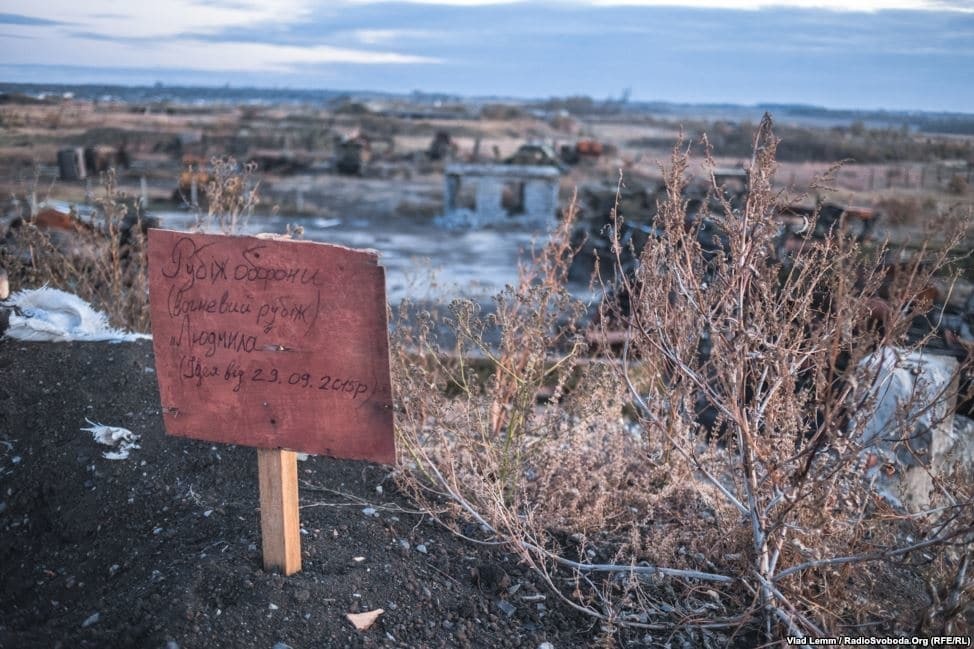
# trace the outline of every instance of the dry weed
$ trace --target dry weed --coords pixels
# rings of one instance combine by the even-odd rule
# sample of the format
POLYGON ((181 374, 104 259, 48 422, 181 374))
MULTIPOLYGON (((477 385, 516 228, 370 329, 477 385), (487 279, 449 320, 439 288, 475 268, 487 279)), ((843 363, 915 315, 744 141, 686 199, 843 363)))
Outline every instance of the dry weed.
MULTIPOLYGON (((118 189, 114 169, 102 175, 102 194, 95 199, 95 208, 89 218, 81 218, 72 208, 70 228, 64 231, 39 227, 36 221, 38 175, 27 192, 31 212, 10 230, 0 249, 0 266, 7 270, 16 289, 50 285, 74 293, 108 315, 113 325, 141 332, 150 330, 148 300, 146 222, 139 203, 118 189)), ((208 212, 198 215, 198 227, 214 227, 231 234, 244 226, 259 202, 259 182, 254 164, 239 165, 232 157, 212 158, 207 174, 209 180, 204 187, 208 212)), ((289 227, 288 235, 297 238, 303 237, 303 229, 289 227)))
POLYGON ((18 226, 10 228, 0 252, 0 267, 6 268, 16 288, 24 288, 50 285, 72 292, 107 314, 113 325, 141 332, 149 330, 146 244, 143 217, 137 203, 118 190, 114 170, 102 176, 102 195, 96 199, 96 208, 90 220, 81 219, 73 210, 70 215, 73 225, 65 232, 38 227, 33 210, 18 226))
POLYGON ((232 157, 212 157, 206 175, 208 179, 204 187, 207 211, 198 215, 198 227, 217 227, 226 234, 236 233, 242 227, 246 225, 260 201, 259 189, 260 181, 256 174, 258 165, 254 162, 242 164, 232 157))
POLYGON ((427 315, 398 331, 394 377, 402 405, 397 429, 403 450, 402 482, 434 512, 451 503, 458 517, 442 522, 470 535, 458 521, 474 521, 491 541, 506 544, 543 577, 564 602, 602 621, 604 634, 642 628, 660 642, 680 628, 704 645, 777 641, 789 635, 913 633, 906 621, 933 630, 916 612, 934 600, 923 593, 924 581, 936 584, 940 628, 960 629, 959 601, 969 589, 963 559, 974 521, 970 480, 934 478, 941 497, 930 511, 912 514, 888 504, 866 481, 869 444, 887 436, 908 447, 921 420, 939 407, 918 395, 871 441, 864 437, 877 404, 874 387, 881 376, 876 350, 911 346, 903 338, 913 314, 925 308, 920 297, 935 271, 948 263, 952 239, 936 249, 923 246, 890 283, 885 248, 866 250, 839 226, 817 240, 797 233, 798 253, 784 255, 777 208, 793 200, 772 191, 776 140, 766 119, 755 136, 750 188, 744 208, 688 218, 683 194, 690 154, 678 144, 666 174, 668 194, 634 271, 627 267, 618 236, 615 247, 617 285, 605 291, 623 298, 599 318, 605 328, 621 322, 629 331, 622 354, 588 358, 583 337, 583 306, 564 290, 571 213, 521 282, 498 296, 489 315, 471 302, 455 302, 446 316, 427 315), (889 311, 877 318, 874 300, 883 290, 889 311), (445 325, 452 337, 449 354, 438 344, 445 325))

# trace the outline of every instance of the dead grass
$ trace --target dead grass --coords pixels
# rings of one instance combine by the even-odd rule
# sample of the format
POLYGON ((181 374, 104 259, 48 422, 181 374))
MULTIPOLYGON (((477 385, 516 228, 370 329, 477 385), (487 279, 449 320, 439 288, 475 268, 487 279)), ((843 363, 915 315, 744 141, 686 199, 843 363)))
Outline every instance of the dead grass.
POLYGON ((242 227, 246 225, 260 201, 259 187, 260 183, 257 173, 257 166, 255 162, 240 163, 233 157, 213 157, 206 170, 209 179, 204 188, 206 199, 206 215, 200 214, 198 220, 198 227, 218 227, 226 234, 237 232, 242 227))
MULTIPOLYGON (((73 226, 61 231, 39 227, 35 214, 28 213, 19 226, 10 228, 0 252, 0 266, 7 270, 14 290, 49 285, 74 293, 108 315, 112 325, 142 332, 149 330, 147 267, 147 252, 141 212, 136 202, 117 189, 114 170, 102 176, 101 194, 95 201, 96 209, 90 221, 80 218, 72 212, 73 226)), ((36 182, 28 192, 36 196, 36 182)))
MULTIPOLYGON (((102 175, 101 193, 94 201, 94 209, 90 217, 82 217, 71 211, 72 225, 66 229, 51 229, 37 224, 35 208, 29 208, 17 226, 9 228, 0 250, 0 268, 6 268, 13 290, 49 285, 75 294, 106 314, 114 326, 141 332, 149 332, 146 224, 139 203, 118 188, 114 169, 102 175)), ((209 180, 202 189, 206 198, 206 211, 198 211, 197 227, 217 228, 226 233, 234 233, 245 224, 260 201, 259 184, 254 163, 242 165, 232 157, 212 158, 206 170, 209 180)), ((54 183, 41 189, 40 176, 36 174, 20 202, 27 205, 42 205, 55 188, 54 183)))
MULTIPOLYGON (((470 302, 453 302, 449 316, 404 319, 419 324, 397 330, 394 377, 402 408, 397 422, 403 460, 401 482, 433 513, 451 504, 456 518, 438 518, 460 533, 462 521, 473 521, 488 533, 485 541, 505 544, 540 573, 562 600, 600 621, 607 636, 637 628, 662 642, 678 629, 697 644, 780 642, 785 636, 810 635, 961 632, 967 624, 956 601, 971 597, 966 569, 974 525, 971 480, 938 478, 939 508, 913 515, 882 500, 864 478, 870 446, 862 435, 876 402, 877 363, 870 361, 875 350, 905 344, 902 337, 921 290, 947 261, 961 228, 939 248, 921 247, 890 295, 891 314, 881 327, 870 321, 870 301, 883 285, 883 249, 867 251, 840 229, 820 240, 804 239, 798 256, 779 259, 777 206, 794 201, 773 191, 776 140, 767 121, 755 137, 751 191, 740 213, 728 206, 710 218, 721 242, 703 239, 703 222, 687 219, 682 191, 691 158, 680 144, 664 172, 669 192, 654 226, 663 233, 640 250, 637 270, 628 272, 617 240, 615 293, 627 295, 629 307, 606 305, 601 322, 622 324, 629 331, 624 351, 590 359, 582 332, 583 306, 563 289, 571 215, 517 284, 497 297, 489 315, 470 302), (953 595, 951 613, 930 614, 936 600, 924 593, 925 584, 953 595), (456 340, 448 355, 437 344, 444 325, 456 340)), ((919 417, 935 406, 915 398, 882 436, 911 439, 919 417)))

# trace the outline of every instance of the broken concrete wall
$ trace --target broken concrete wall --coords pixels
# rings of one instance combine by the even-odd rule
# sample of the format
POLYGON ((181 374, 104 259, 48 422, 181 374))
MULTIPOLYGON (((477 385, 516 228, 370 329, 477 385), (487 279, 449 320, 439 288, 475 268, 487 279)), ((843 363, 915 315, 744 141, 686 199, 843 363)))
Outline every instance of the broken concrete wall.
POLYGON ((501 204, 504 187, 504 182, 501 177, 490 175, 483 175, 476 178, 475 205, 475 211, 481 219, 489 222, 499 220, 506 215, 501 204))
POLYGON ((86 179, 86 172, 84 151, 81 147, 76 148, 68 148, 58 151, 57 157, 60 179, 64 181, 74 181, 86 179))
POLYGON ((552 216, 556 213, 558 205, 558 185, 547 181, 532 180, 525 182, 524 189, 524 198, 523 203, 525 214, 549 215, 552 216))
POLYGON ((553 223, 557 212, 560 171, 556 168, 548 166, 497 164, 453 164, 446 167, 444 182, 444 216, 438 219, 439 224, 469 227, 488 224, 507 219, 515 219, 520 223, 548 226, 553 223), (475 190, 475 205, 472 211, 459 208, 458 201, 462 186, 473 183, 475 190), (519 207, 509 212, 503 205, 505 191, 511 184, 523 189, 523 193, 514 203, 519 207))
POLYGON ((969 479, 974 475, 974 420, 961 415, 955 415, 951 438, 941 448, 939 454, 935 453, 935 464, 940 468, 940 474, 948 478, 969 479))

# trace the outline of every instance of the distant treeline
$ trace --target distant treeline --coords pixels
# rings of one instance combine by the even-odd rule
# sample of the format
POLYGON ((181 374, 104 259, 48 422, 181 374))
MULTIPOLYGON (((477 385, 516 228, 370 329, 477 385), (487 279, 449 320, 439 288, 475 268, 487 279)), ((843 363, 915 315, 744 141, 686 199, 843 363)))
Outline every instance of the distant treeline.
MULTIPOLYGON (((905 160, 923 162, 951 159, 960 159, 974 162, 974 145, 971 140, 915 133, 905 127, 874 129, 866 128, 862 122, 854 122, 849 127, 813 128, 777 125, 776 133, 781 140, 777 149, 777 160, 793 162, 810 161, 832 162, 840 160, 850 160, 860 163, 880 163, 905 160)), ((719 121, 710 123, 695 123, 683 125, 688 137, 698 140, 705 134, 717 155, 734 157, 749 157, 752 151, 753 136, 756 126, 749 122, 732 122, 719 121)), ((673 141, 667 138, 640 138, 627 142, 629 146, 659 149, 672 147, 673 141)))

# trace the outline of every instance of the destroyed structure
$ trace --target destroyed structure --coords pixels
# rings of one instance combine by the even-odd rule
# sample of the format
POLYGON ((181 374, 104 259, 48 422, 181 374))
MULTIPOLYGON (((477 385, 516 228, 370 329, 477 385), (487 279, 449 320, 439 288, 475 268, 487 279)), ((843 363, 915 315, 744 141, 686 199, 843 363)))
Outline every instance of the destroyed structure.
POLYGON ((557 167, 541 165, 499 164, 450 164, 445 168, 444 209, 446 215, 464 215, 470 225, 494 222, 512 217, 524 222, 546 225, 554 221, 557 212, 560 171, 557 167), (474 183, 473 204, 463 201, 465 186, 474 183))

